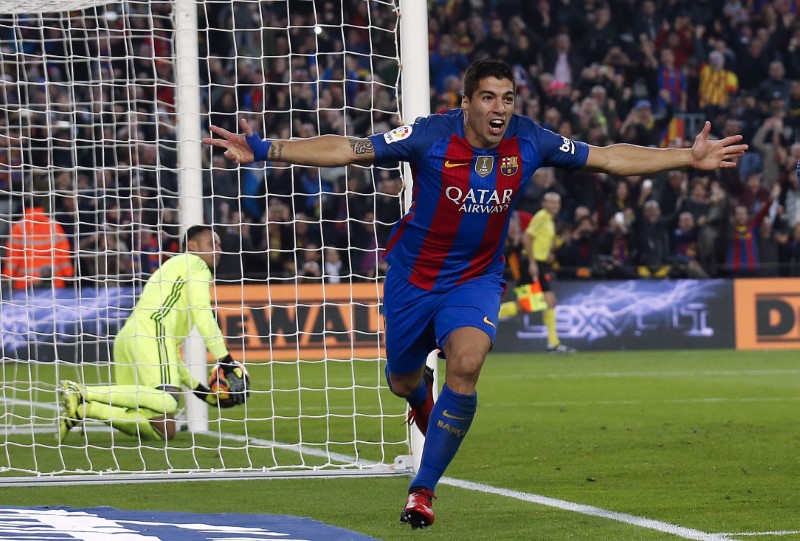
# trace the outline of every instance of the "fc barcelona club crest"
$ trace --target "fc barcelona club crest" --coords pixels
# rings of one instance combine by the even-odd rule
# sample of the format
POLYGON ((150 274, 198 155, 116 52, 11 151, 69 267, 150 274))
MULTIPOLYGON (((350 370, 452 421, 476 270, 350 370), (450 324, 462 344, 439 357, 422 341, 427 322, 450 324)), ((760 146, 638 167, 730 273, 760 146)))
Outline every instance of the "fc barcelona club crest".
POLYGON ((517 173, 519 168, 518 161, 518 156, 505 156, 501 158, 500 166, 500 170, 504 176, 511 176, 517 173))
POLYGON ((475 170, 481 177, 485 177, 491 173, 493 169, 494 163, 494 156, 478 156, 476 162, 475 166, 475 170))

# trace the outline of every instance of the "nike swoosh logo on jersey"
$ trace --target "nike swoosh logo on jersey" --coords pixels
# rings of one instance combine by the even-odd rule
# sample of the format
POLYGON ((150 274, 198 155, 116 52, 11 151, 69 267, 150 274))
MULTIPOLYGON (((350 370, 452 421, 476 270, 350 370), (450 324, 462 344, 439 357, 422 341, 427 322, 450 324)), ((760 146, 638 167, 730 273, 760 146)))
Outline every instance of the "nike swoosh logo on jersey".
POLYGON ((496 326, 493 322, 489 320, 487 316, 485 316, 483 320, 483 322, 487 324, 492 326, 492 327, 496 328, 496 326))
POLYGON ((456 420, 467 420, 467 418, 463 417, 456 416, 451 414, 446 410, 444 410, 442 414, 444 417, 456 420))
POLYGON ((447 160, 444 165, 446 168, 450 168, 469 165, 469 162, 452 162, 448 160, 447 160))

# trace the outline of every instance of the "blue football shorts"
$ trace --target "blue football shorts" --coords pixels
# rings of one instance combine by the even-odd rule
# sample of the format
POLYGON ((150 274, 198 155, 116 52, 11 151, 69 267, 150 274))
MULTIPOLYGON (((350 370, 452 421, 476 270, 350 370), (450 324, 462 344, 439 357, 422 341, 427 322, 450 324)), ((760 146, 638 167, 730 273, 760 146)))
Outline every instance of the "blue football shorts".
POLYGON ((473 327, 484 331, 493 343, 495 339, 500 303, 505 286, 500 277, 490 275, 476 278, 443 292, 432 292, 417 287, 390 267, 385 280, 383 306, 386 326, 386 347, 389 372, 396 374, 405 374, 413 372, 423 366, 429 353, 438 348, 443 351, 448 337, 456 329, 463 327, 473 327))

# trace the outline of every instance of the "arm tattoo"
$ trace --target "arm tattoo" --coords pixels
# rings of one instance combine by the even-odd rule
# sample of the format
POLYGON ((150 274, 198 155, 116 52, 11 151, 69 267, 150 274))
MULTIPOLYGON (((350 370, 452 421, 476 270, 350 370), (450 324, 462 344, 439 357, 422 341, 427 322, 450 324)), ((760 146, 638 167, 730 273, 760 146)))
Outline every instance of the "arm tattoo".
POLYGON ((365 154, 374 154, 374 147, 370 139, 364 139, 348 138, 351 148, 354 154, 358 155, 365 154))
POLYGON ((268 156, 271 161, 282 161, 282 155, 284 144, 276 142, 271 145, 269 151, 268 156))

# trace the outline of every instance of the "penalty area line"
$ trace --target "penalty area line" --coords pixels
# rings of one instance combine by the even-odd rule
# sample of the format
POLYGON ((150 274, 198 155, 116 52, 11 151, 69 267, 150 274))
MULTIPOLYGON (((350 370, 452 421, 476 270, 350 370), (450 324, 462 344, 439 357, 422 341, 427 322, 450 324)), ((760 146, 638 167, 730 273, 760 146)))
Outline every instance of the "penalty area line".
POLYGON ((729 534, 709 533, 677 525, 624 513, 615 512, 596 507, 523 492, 494 487, 489 485, 445 477, 439 482, 446 485, 469 490, 502 496, 585 515, 598 517, 669 534, 685 539, 700 541, 735 541, 728 535, 741 535, 739 534, 729 534))

